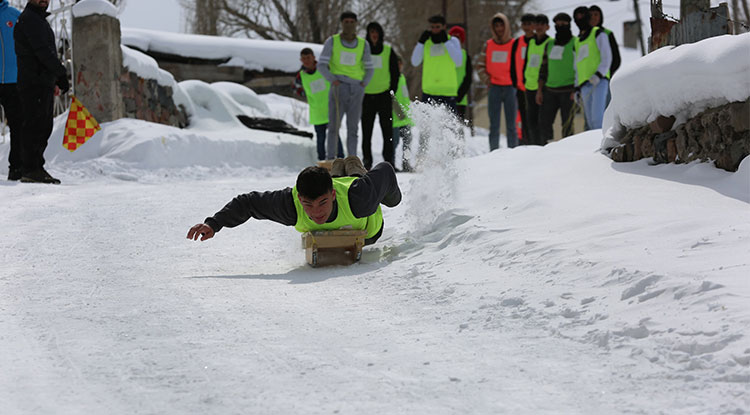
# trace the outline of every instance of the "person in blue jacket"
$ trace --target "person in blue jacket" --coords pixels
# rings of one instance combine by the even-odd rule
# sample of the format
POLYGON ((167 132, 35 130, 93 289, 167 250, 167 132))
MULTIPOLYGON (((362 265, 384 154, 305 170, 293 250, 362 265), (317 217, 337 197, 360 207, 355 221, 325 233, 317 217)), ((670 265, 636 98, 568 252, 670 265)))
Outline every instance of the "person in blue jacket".
POLYGON ((13 32, 20 13, 16 8, 10 6, 7 0, 0 0, 0 47, 2 54, 2 60, 0 70, 0 105, 2 105, 7 123, 10 130, 10 143, 8 180, 16 181, 21 178, 22 168, 21 148, 22 144, 21 134, 22 120, 20 109, 20 102, 17 87, 17 67, 13 32))

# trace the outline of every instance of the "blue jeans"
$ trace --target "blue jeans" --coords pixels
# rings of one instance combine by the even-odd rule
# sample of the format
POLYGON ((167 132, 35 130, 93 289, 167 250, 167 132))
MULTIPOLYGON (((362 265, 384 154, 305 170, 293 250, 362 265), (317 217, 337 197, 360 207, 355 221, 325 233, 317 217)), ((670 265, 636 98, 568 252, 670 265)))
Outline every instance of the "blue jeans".
POLYGON ((488 101, 488 113, 490 121, 489 143, 491 151, 499 148, 499 144, 500 116, 503 105, 504 109, 506 124, 506 132, 508 147, 513 148, 518 145, 518 141, 515 122, 517 109, 516 94, 516 88, 512 86, 505 86, 491 85, 489 90, 488 101))
POLYGON ((594 87, 591 83, 585 83, 581 88, 581 96, 583 101, 584 113, 586 120, 586 127, 591 130, 602 128, 603 117, 606 106, 606 100, 609 87, 609 80, 603 79, 594 87))
MULTIPOLYGON (((316 133, 317 143, 317 150, 318 160, 326 160, 326 149, 325 149, 327 134, 327 130, 328 124, 321 124, 319 125, 315 125, 314 128, 316 133)), ((339 136, 338 149, 338 158, 344 158, 343 147, 339 136)))

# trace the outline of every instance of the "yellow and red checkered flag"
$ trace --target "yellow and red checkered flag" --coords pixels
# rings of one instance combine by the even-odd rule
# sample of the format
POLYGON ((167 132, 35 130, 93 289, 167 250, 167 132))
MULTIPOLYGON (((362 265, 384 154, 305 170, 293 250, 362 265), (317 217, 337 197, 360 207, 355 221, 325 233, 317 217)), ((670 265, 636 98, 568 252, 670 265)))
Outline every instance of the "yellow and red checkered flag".
POLYGON ((81 102, 73 95, 65 130, 65 135, 63 141, 63 147, 72 152, 83 144, 98 131, 102 129, 98 123, 81 102))

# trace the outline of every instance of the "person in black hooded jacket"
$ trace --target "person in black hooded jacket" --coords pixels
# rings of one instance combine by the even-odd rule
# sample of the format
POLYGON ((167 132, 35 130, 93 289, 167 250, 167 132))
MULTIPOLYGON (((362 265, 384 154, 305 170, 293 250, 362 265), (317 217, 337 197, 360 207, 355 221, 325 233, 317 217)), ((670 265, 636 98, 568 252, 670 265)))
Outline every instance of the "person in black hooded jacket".
POLYGON ((362 146, 364 167, 369 170, 373 162, 371 139, 376 115, 378 116, 383 138, 383 146, 382 153, 384 161, 394 165, 395 152, 393 147, 392 106, 393 92, 397 90, 399 75, 397 57, 392 47, 384 42, 384 32, 382 26, 377 22, 372 22, 367 25, 367 32, 366 39, 370 46, 371 58, 374 71, 372 79, 366 87, 363 101, 361 118, 363 137, 362 146))
POLYGON ((68 74, 65 68, 57 57, 54 34, 46 18, 50 14, 46 12, 50 0, 29 0, 14 29, 15 49, 17 57, 18 71, 17 82, 24 120, 22 129, 23 133, 22 160, 23 170, 21 176, 21 182, 30 182, 60 184, 59 180, 51 176, 44 168, 45 161, 43 156, 53 127, 53 109, 54 97, 69 90, 68 74))

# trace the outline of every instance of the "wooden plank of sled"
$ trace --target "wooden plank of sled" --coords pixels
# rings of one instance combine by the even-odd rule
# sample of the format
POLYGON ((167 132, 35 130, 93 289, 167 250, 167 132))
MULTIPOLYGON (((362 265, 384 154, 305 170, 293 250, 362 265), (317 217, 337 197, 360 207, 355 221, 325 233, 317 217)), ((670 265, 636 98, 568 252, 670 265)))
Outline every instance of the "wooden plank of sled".
POLYGON ((366 231, 362 230, 335 230, 331 231, 320 231, 306 232, 302 234, 302 245, 306 255, 306 261, 313 267, 333 265, 349 265, 360 260, 362 249, 364 245, 366 235, 366 231))

